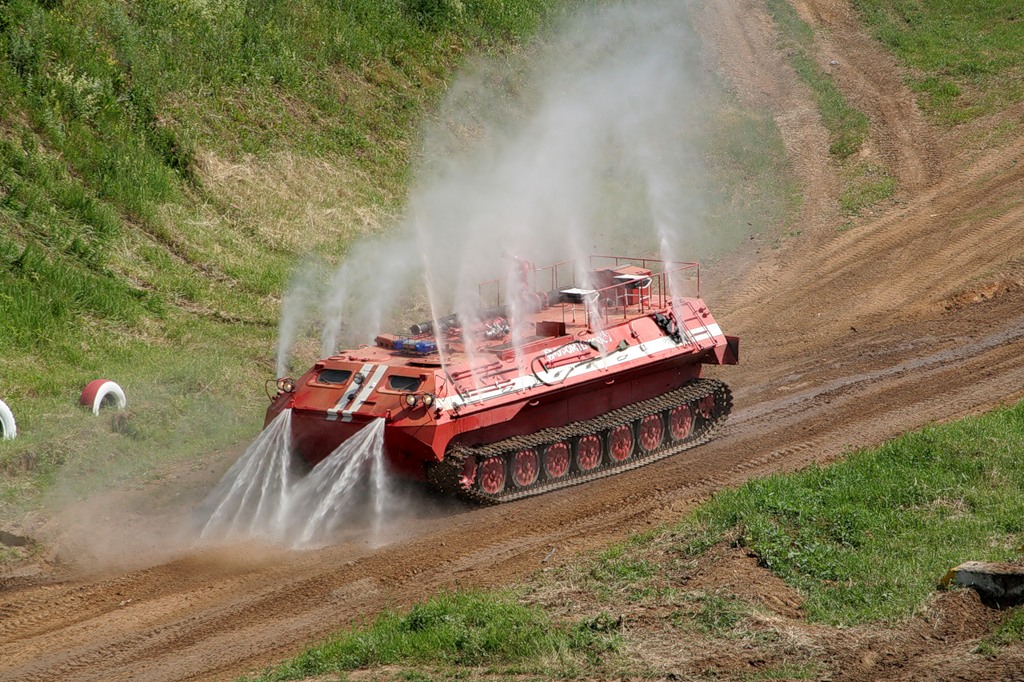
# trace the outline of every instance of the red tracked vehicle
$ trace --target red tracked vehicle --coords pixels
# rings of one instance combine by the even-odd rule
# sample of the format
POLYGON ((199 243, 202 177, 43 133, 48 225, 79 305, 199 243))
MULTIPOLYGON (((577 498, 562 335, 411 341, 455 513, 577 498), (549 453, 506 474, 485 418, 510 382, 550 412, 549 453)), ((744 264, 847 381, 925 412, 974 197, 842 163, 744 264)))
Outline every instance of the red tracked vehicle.
POLYGON ((538 269, 520 261, 521 277, 514 292, 502 292, 499 281, 480 286, 493 289, 497 304, 464 321, 455 315, 413 326, 408 336, 380 335, 375 343, 320 360, 298 380, 277 379, 278 392, 267 412, 266 423, 291 408, 292 448, 312 467, 373 419, 385 419, 385 453, 394 473, 432 483, 439 490, 483 503, 499 503, 569 486, 634 468, 708 441, 731 408, 731 392, 721 381, 700 378, 702 364, 737 364, 739 338, 724 335, 699 295, 699 265, 638 258, 595 256, 581 278, 566 262, 538 269), (694 288, 694 297, 674 294, 669 287, 694 288), (517 334, 509 330, 509 317, 519 320, 517 334))

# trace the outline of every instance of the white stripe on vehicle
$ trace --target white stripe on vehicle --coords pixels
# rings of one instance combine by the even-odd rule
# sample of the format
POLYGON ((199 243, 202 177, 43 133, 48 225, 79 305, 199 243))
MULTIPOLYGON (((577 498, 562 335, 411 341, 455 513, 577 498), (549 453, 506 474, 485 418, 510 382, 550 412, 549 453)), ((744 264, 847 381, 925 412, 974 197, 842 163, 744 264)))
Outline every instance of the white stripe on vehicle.
POLYGON ((377 366, 371 377, 363 383, 363 389, 359 393, 350 407, 342 412, 342 422, 348 422, 352 421, 353 413, 357 412, 374 390, 388 368, 386 364, 382 364, 377 366))
MULTIPOLYGON (((345 391, 334 407, 327 410, 327 420, 337 420, 339 412, 343 409, 344 405, 352 401, 360 389, 360 385, 353 382, 350 383, 350 388, 345 391)), ((370 362, 362 366, 358 373, 366 377, 371 369, 374 365, 370 362)))

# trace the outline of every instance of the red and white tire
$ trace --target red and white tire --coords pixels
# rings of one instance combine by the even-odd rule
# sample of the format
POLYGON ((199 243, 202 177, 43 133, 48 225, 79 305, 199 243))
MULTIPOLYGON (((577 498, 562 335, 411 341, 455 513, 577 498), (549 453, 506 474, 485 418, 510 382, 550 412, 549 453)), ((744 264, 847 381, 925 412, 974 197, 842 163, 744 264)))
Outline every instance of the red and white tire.
POLYGON ((100 409, 112 402, 117 409, 124 409, 126 405, 126 397, 121 387, 115 382, 104 379, 98 379, 89 383, 82 392, 80 399, 80 404, 91 409, 94 414, 99 414, 100 409))
POLYGON ((0 440, 6 440, 15 439, 17 432, 16 423, 13 414, 8 406, 2 401, 0 401, 0 440))

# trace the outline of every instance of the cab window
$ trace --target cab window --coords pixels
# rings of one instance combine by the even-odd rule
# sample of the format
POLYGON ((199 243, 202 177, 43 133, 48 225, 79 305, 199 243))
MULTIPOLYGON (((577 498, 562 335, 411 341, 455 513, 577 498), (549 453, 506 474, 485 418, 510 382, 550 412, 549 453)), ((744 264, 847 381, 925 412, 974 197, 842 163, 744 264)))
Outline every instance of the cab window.
POLYGON ((333 369, 322 369, 316 380, 322 383, 333 384, 343 384, 348 381, 352 374, 351 370, 333 369))
POLYGON ((411 377, 392 374, 388 378, 388 387, 394 390, 411 392, 417 390, 422 383, 422 379, 418 377, 411 377))

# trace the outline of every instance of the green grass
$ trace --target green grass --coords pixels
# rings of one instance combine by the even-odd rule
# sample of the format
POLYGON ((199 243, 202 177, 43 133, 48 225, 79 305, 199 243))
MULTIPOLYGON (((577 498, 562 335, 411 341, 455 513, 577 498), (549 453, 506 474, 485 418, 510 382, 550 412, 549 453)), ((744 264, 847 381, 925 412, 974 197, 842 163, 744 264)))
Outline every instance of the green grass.
POLYGON ((832 79, 813 59, 814 35, 810 27, 800 19, 792 5, 786 0, 769 0, 768 8, 784 40, 783 48, 788 50, 791 64, 798 75, 810 88, 815 99, 822 122, 830 136, 830 154, 839 161, 845 160, 860 150, 869 133, 869 120, 862 112, 848 104, 832 79))
POLYGON ((731 631, 747 616, 751 609, 736 599, 713 593, 687 592, 678 597, 679 603, 684 607, 673 612, 670 619, 674 627, 721 636, 726 635, 731 631))
POLYGON ((829 153, 838 160, 845 160, 859 151, 866 140, 869 132, 869 121, 866 115, 857 109, 849 105, 831 78, 810 58, 804 52, 798 52, 791 57, 791 61, 797 73, 810 87, 814 95, 822 122, 830 135, 829 153))
POLYGON ((492 670, 510 669, 514 672, 570 670, 578 665, 577 658, 596 655, 616 649, 618 624, 605 615, 570 623, 554 624, 541 608, 519 604, 516 594, 508 592, 457 592, 438 595, 402 614, 391 612, 380 615, 369 626, 348 630, 255 678, 245 678, 261 682, 301 679, 383 665, 415 666, 419 669, 435 667, 446 670, 485 667, 492 670))
POLYGON ((601 553, 595 560, 589 571, 589 578, 593 581, 595 592, 599 597, 610 598, 613 593, 620 592, 627 594, 631 598, 640 598, 646 594, 649 581, 657 572, 657 567, 648 560, 632 556, 624 546, 616 545, 601 553))
POLYGON ((702 248, 702 243, 717 244, 718 249, 709 249, 710 255, 716 255, 736 244, 751 233, 785 226, 792 223, 802 203, 802 193, 790 166, 781 135, 773 118, 768 113, 743 109, 729 96, 721 94, 702 151, 708 162, 708 172, 703 182, 707 182, 710 208, 704 221, 708 228, 691 236, 696 248, 702 248))
POLYGON ((839 464, 750 482, 739 489, 719 494, 689 521, 681 549, 692 556, 733 533, 740 543, 757 554, 761 563, 801 590, 806 596, 805 609, 810 619, 835 624, 898 620, 912 614, 935 589, 937 581, 950 568, 966 560, 1006 560, 1018 557, 1024 534, 1024 474, 1018 465, 1024 446, 1024 403, 991 414, 906 435, 872 451, 858 451, 839 464))
POLYGON ((1024 66, 1020 59, 1024 38, 1024 11, 1018 0, 987 0, 983 2, 960 2, 956 0, 855 0, 854 4, 875 37, 890 49, 910 69, 909 84, 918 95, 918 103, 934 120, 951 126, 1001 111, 1024 100, 1024 66))
POLYGON ((861 214, 864 210, 890 197, 895 193, 896 181, 884 167, 868 163, 857 163, 844 170, 846 181, 839 198, 840 208, 844 215, 853 216, 861 214))
POLYGON ((1001 648, 1024 641, 1024 607, 1016 607, 1009 610, 996 628, 980 642, 975 652, 984 655, 993 655, 1001 648))
POLYGON ((114 430, 109 413, 96 417, 77 405, 77 387, 67 388, 56 382, 51 395, 37 395, 25 403, 12 403, 16 408, 24 404, 35 409, 19 411, 19 438, 0 447, 0 517, 44 502, 47 492, 56 485, 80 499, 96 491, 150 475, 165 465, 181 462, 202 465, 211 452, 255 435, 261 426, 262 388, 251 376, 259 372, 270 373, 261 344, 242 344, 226 326, 201 320, 169 328, 169 336, 184 347, 195 349, 209 343, 204 352, 174 353, 168 348, 151 346, 141 340, 121 347, 93 345, 101 360, 83 352, 83 365, 70 377, 82 385, 92 376, 117 376, 129 399, 125 420, 114 430), (238 362, 247 355, 252 367, 240 382, 238 362), (146 368, 146 377, 138 376, 138 367, 146 368))
POLYGON ((858 154, 864 147, 870 133, 870 121, 865 114, 848 103, 830 75, 821 68, 814 57, 816 48, 813 29, 801 20, 793 6, 786 0, 769 0, 768 8, 783 38, 783 47, 789 54, 790 63, 799 77, 812 91, 822 123, 829 134, 829 153, 839 167, 843 185, 839 199, 840 209, 845 216, 857 216, 876 204, 893 196, 896 190, 896 180, 884 166, 859 159, 858 154))

